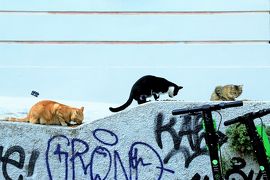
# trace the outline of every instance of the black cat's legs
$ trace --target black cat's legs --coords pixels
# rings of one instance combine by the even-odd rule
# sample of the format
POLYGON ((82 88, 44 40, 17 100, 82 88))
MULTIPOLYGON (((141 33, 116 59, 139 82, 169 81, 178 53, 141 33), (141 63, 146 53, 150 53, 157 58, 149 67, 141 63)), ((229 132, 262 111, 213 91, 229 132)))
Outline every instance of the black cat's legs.
POLYGON ((159 98, 159 94, 155 93, 153 93, 154 99, 157 101, 159 98))
POLYGON ((145 95, 141 95, 138 100, 137 99, 138 104, 142 104, 148 102, 149 102, 151 101, 147 101, 147 96, 145 95))
POLYGON ((146 101, 138 100, 138 102, 137 100, 138 104, 142 104, 147 102, 146 101))

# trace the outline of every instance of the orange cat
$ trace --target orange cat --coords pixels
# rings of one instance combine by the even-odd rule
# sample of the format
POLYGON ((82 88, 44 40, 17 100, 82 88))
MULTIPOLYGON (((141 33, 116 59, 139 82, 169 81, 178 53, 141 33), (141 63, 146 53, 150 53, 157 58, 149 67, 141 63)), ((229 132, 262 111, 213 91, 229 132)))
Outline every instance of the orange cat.
POLYGON ((8 118, 7 120, 11 121, 20 122, 28 122, 36 124, 56 125, 60 125, 65 126, 70 125, 70 122, 73 121, 77 123, 78 124, 82 124, 84 117, 83 113, 84 107, 81 107, 80 109, 67 106, 68 105, 61 104, 53 101, 47 100, 43 100, 33 105, 28 114, 27 117, 19 119, 17 118, 8 118))

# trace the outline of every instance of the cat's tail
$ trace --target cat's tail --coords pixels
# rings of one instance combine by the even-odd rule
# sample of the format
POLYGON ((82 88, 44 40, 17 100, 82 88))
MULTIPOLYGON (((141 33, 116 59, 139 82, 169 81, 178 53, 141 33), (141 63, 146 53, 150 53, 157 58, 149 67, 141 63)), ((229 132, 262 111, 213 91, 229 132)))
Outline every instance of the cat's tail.
POLYGON ((130 94, 130 96, 126 103, 122 105, 119 107, 114 108, 110 107, 109 110, 112 112, 118 112, 124 110, 126 108, 132 103, 133 99, 132 94, 130 94))
POLYGON ((28 117, 23 118, 19 118, 10 117, 6 118, 5 119, 5 120, 15 122, 29 122, 28 117))

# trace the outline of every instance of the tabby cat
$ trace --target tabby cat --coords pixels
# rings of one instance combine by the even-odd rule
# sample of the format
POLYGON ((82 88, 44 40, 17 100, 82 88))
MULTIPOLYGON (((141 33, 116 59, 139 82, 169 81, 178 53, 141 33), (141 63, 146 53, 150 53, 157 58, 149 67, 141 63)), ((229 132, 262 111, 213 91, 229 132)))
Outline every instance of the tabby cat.
POLYGON ((82 122, 84 118, 83 111, 84 111, 84 107, 79 108, 81 109, 71 107, 60 103, 48 100, 43 100, 33 105, 28 114, 27 117, 23 118, 7 118, 8 121, 21 122, 28 122, 36 124, 55 125, 60 125, 64 126, 71 125, 72 120, 74 123, 78 124, 82 124, 82 122))
POLYGON ((243 85, 227 85, 223 86, 217 86, 211 96, 211 101, 235 101, 235 98, 239 97, 242 93, 242 91, 243 85))

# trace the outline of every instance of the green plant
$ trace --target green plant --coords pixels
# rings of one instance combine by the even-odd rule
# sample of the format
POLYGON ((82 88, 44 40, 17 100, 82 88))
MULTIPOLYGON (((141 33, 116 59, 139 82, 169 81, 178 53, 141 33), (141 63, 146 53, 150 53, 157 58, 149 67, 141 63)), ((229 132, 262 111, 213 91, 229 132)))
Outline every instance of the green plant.
POLYGON ((232 165, 233 165, 230 158, 228 157, 230 156, 226 156, 222 155, 222 165, 221 163, 222 170, 222 174, 224 178, 228 170, 232 169, 232 165))
POLYGON ((241 155, 249 155, 254 156, 253 149, 251 144, 250 139, 247 134, 246 127, 242 124, 235 124, 230 126, 229 126, 226 131, 226 134, 229 140, 229 147, 233 150, 237 152, 241 155))
MULTIPOLYGON (((226 130, 226 134, 229 140, 228 142, 229 144, 229 148, 234 151, 239 153, 240 155, 245 156, 250 156, 255 160, 253 161, 257 161, 257 159, 255 157, 255 153, 254 153, 252 145, 250 141, 250 138, 248 137, 245 125, 241 124, 238 124, 240 123, 229 126, 226 130)), ((222 165, 223 173, 223 174, 227 172, 227 170, 229 170, 232 165, 226 158, 225 161, 225 162, 223 166, 222 165)), ((263 126, 268 139, 270 142, 270 126, 263 126)), ((268 144, 268 145, 265 145, 266 149, 268 148, 269 150, 269 143, 267 140, 264 140, 264 143, 268 144)), ((260 129, 262 128, 258 127, 257 126, 257 130, 260 135, 262 133, 260 129)), ((268 157, 267 158, 269 163, 270 163, 270 159, 269 152, 267 153, 268 157)), ((263 139, 265 139, 265 136, 263 136, 263 139)))

